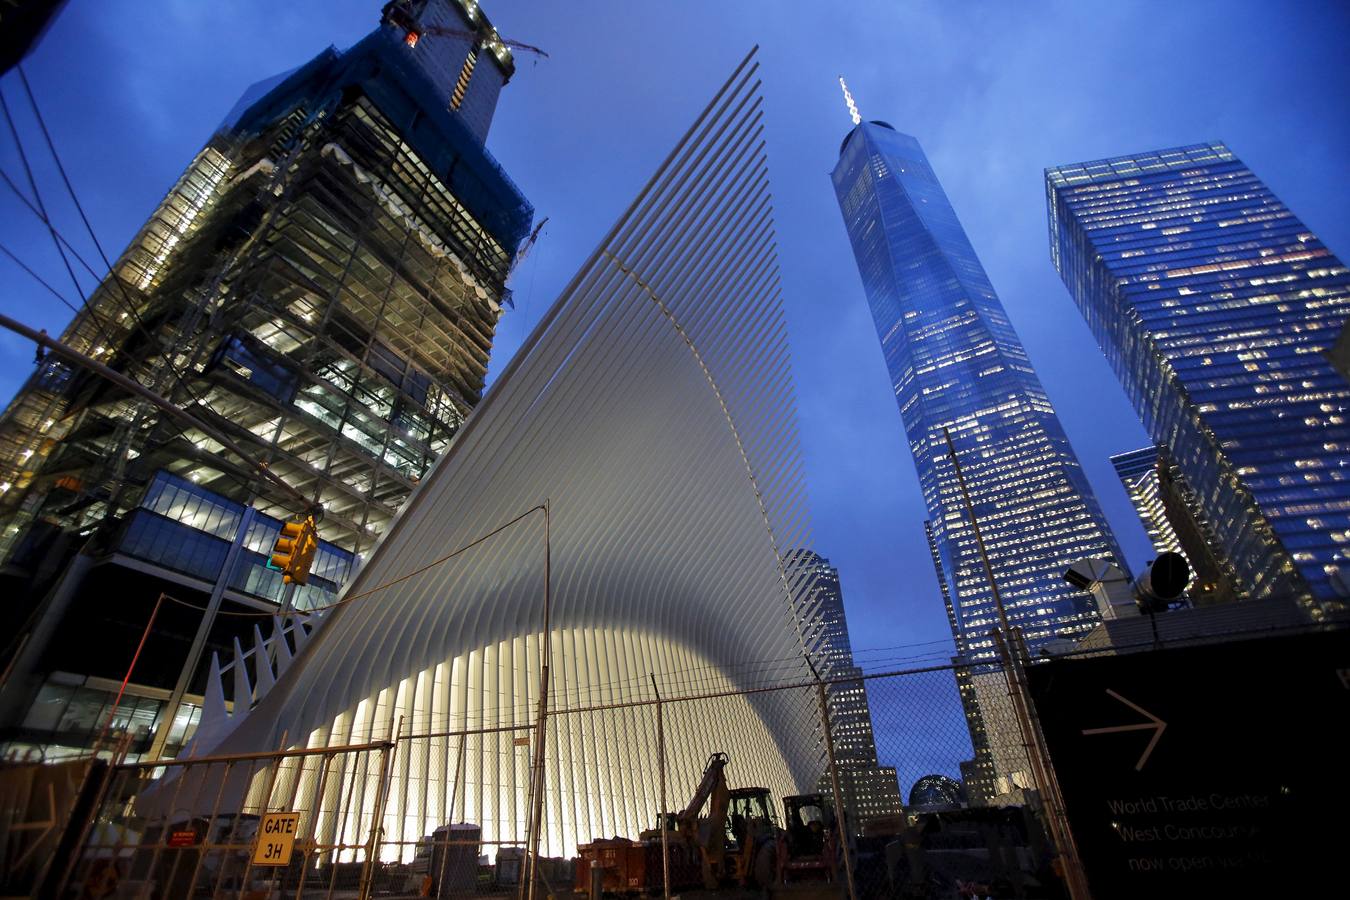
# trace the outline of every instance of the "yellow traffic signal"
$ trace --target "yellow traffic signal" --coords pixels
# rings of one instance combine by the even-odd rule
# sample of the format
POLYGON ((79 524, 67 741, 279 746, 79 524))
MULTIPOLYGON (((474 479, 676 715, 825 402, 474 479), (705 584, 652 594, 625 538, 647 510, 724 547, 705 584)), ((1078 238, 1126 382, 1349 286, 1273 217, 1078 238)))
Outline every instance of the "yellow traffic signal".
MULTIPOLYGON (((293 560, 289 580, 299 584, 307 584, 314 557, 318 547, 317 526, 314 519, 311 515, 306 519, 305 528, 299 539, 298 545, 292 556, 293 560)), ((287 575, 283 573, 283 580, 287 579, 287 575)))
POLYGON ((281 571, 284 583, 306 584, 318 544, 316 521, 312 515, 302 520, 285 522, 273 548, 268 567, 281 571))

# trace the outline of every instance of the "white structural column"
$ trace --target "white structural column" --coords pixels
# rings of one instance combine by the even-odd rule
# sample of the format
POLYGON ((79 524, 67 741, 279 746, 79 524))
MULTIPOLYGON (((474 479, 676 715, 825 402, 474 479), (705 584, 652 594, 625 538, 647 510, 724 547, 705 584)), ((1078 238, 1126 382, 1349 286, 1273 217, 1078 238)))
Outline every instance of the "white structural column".
MULTIPOLYGON (((541 854, 573 856, 577 842, 652 828, 659 810, 653 708, 621 705, 652 699, 652 675, 666 697, 667 768, 672 799, 691 791, 710 752, 728 752, 732 784, 764 784, 780 794, 813 787, 823 764, 810 692, 761 693, 682 703, 676 697, 755 686, 771 660, 780 679, 810 679, 800 621, 805 592, 782 562, 789 549, 810 545, 786 334, 781 305, 756 62, 750 54, 552 306, 367 561, 302 655, 219 744, 196 753, 235 752, 275 746, 283 732, 322 746, 355 725, 355 739, 388 736, 401 715, 404 735, 534 725, 544 640, 552 646, 541 854), (458 557, 436 561, 547 500, 551 511, 551 633, 544 629, 545 517, 536 512, 458 557)), ((485 841, 523 841, 528 813, 529 753, 523 730, 412 740, 384 812, 384 828, 408 843, 455 819, 480 824, 485 841)), ((347 828, 362 834, 373 788, 362 811, 348 811, 347 828)))

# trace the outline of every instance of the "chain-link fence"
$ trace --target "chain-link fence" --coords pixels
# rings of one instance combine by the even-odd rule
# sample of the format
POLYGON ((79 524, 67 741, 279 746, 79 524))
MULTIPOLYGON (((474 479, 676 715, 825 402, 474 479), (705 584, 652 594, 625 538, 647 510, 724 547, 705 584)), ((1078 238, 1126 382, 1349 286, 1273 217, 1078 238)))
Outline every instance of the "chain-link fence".
POLYGON ((837 755, 840 795, 852 849, 856 896, 931 897, 1059 897, 1068 895, 1055 861, 1061 855, 1052 839, 1033 743, 1016 706, 1015 687, 1004 667, 987 665, 946 667, 874 677, 849 685, 862 694, 874 717, 870 735, 861 732, 837 755))
POLYGON ((1032 721, 1018 704, 1017 679, 1000 665, 946 665, 877 675, 849 667, 789 684, 753 683, 720 690, 658 677, 610 702, 561 695, 532 716, 516 713, 502 726, 437 730, 392 724, 387 740, 364 744, 114 766, 107 770, 75 851, 62 861, 65 897, 518 897, 524 899, 583 893, 666 895, 703 891, 823 891, 843 897, 959 897, 980 889, 997 896, 1064 897, 1062 838, 1056 835, 1032 721))
POLYGON ((528 844, 527 802, 530 795, 531 757, 534 728, 509 725, 487 728, 435 731, 398 736, 388 774, 384 818, 376 865, 367 896, 436 896, 510 895, 519 891, 528 844))
POLYGON ((66 863, 64 897, 158 898, 269 895, 355 896, 367 893, 382 851, 380 825, 383 821, 393 744, 386 741, 361 745, 114 766, 102 783, 94 814, 86 823, 80 849, 66 863))

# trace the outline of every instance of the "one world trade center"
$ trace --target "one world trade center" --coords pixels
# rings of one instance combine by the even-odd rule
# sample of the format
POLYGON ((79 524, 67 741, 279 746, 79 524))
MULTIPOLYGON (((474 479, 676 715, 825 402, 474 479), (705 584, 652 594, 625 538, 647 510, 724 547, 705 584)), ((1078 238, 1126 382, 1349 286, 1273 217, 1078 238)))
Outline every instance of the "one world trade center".
POLYGON ((1020 627, 1032 652, 1054 637, 1078 637, 1095 625, 1099 615, 1090 597, 1062 580, 1067 566, 1086 557, 1105 558, 1123 566, 1122 557, 1063 429, 989 279, 918 141, 879 121, 861 122, 844 139, 832 178, 887 365, 932 524, 939 565, 950 589, 958 649, 974 662, 994 656, 992 629, 999 624, 993 593, 979 554, 947 441, 949 434, 1010 625, 1020 627))

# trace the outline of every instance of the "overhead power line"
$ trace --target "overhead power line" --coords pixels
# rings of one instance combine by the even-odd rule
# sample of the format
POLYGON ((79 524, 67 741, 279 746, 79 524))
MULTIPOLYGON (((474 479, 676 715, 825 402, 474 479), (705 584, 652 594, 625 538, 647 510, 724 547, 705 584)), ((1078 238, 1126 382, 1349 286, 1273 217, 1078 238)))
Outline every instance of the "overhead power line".
MULTIPOLYGON (((11 113, 1 93, 0 101, 34 198, 31 202, 7 174, 0 170, 0 177, 30 212, 42 222, 52 237, 74 284, 83 309, 78 309, 11 251, 4 249, 5 254, 78 315, 82 311, 88 314, 92 325, 108 347, 113 345, 108 315, 99 311, 91 301, 93 294, 85 297, 68 258, 74 258, 88 273, 101 282, 110 282, 134 328, 153 345, 157 343, 120 278, 114 272, 113 265, 100 242, 69 177, 25 73, 19 66, 20 78, 37 123, 67 191, 104 265, 104 270, 101 274, 78 252, 50 218, 11 113)), ((196 392, 166 356, 161 360, 174 387, 194 403, 209 408, 203 397, 196 392)), ((249 490, 252 486, 226 469, 221 469, 220 474, 249 490)), ((178 435, 190 441, 182 424, 176 422, 178 435)), ((258 466, 250 457, 244 456, 245 462, 258 466)), ((202 429, 214 437, 213 431, 202 429)))

